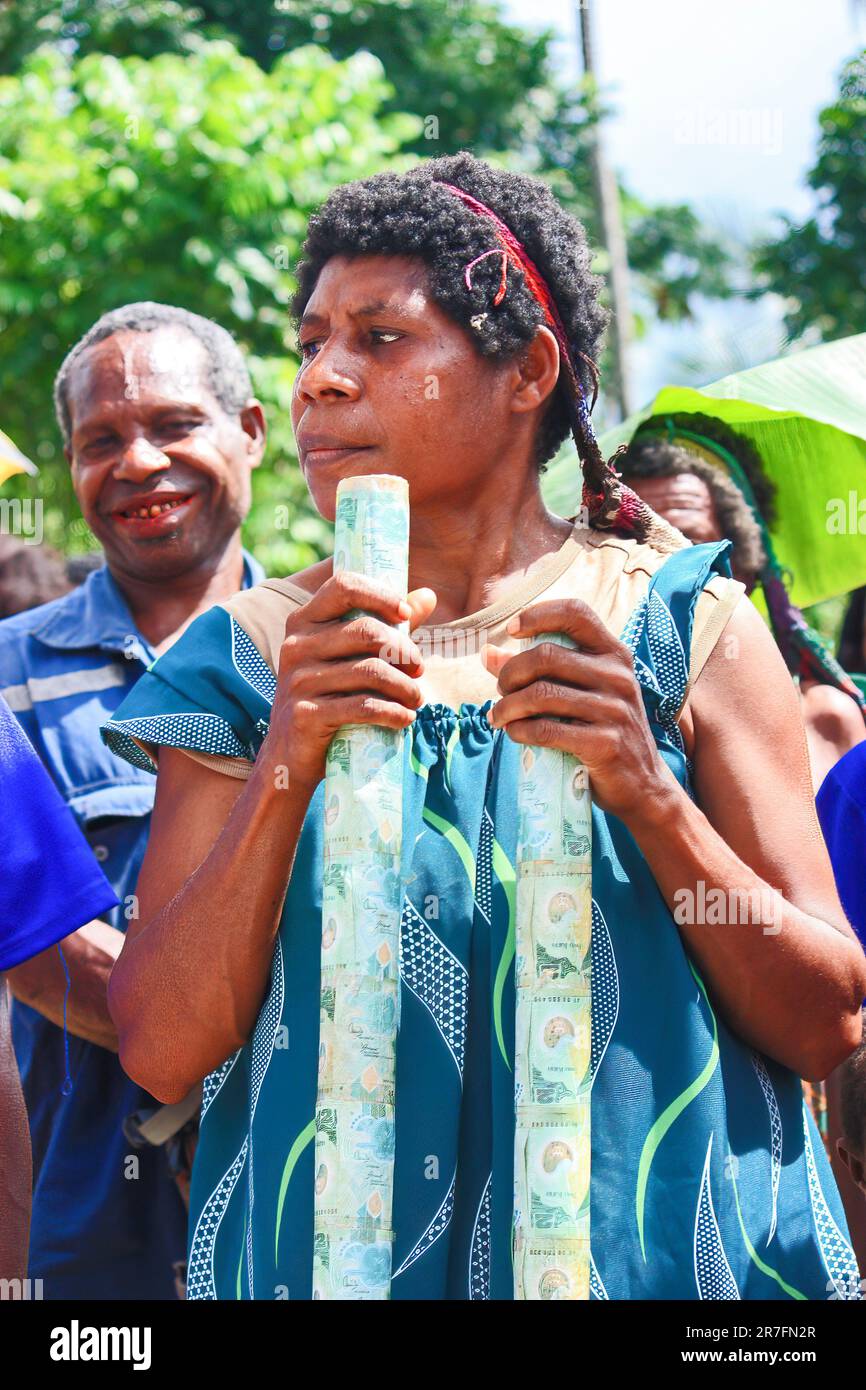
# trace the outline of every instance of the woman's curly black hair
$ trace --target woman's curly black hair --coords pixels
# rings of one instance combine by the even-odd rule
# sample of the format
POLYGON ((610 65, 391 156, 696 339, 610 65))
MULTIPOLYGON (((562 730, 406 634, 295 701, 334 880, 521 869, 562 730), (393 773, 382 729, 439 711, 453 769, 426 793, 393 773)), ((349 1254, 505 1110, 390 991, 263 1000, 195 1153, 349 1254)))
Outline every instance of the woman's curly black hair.
MULTIPOLYGON (((598 301, 602 281, 590 271, 591 255, 582 225, 559 205, 548 188, 536 178, 492 167, 466 152, 429 161, 404 173, 383 173, 336 188, 311 220, 298 269, 298 288, 292 303, 292 314, 300 320, 324 264, 335 255, 401 255, 417 257, 425 263, 432 298, 445 313, 470 333, 484 357, 510 359, 528 345, 545 316, 520 271, 508 264, 506 293, 499 306, 492 305, 501 274, 501 258, 490 256, 472 268, 472 291, 466 289, 463 273, 468 262, 499 245, 492 222, 470 209, 440 183, 454 184, 494 211, 520 241, 545 278, 565 328, 575 368, 584 391, 591 396, 593 380, 583 358, 595 359, 608 315, 598 301)), ((538 433, 537 460, 541 471, 569 433, 572 424, 561 379, 538 433)))

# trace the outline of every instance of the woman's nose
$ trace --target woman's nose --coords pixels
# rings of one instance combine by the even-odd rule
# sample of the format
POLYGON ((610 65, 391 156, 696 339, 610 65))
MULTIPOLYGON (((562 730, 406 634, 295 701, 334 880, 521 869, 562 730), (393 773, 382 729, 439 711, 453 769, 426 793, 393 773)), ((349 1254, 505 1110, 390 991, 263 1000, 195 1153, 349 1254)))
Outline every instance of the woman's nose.
POLYGON ((362 391, 357 372, 350 363, 345 349, 333 341, 321 345, 313 356, 304 363, 296 379, 296 390, 299 397, 309 402, 330 397, 351 400, 357 399, 362 391))

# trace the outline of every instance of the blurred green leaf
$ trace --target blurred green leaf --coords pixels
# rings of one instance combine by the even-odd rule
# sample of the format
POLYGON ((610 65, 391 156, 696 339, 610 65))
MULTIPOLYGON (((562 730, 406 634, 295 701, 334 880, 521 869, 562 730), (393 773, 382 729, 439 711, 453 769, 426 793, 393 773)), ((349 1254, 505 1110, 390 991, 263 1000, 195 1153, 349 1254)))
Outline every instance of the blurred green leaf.
POLYGON ((831 340, 866 330, 866 49, 849 62, 841 73, 839 96, 835 103, 819 114, 820 135, 816 162, 807 179, 815 194, 816 213, 800 225, 783 217, 783 231, 776 239, 764 241, 756 250, 755 268, 759 277, 759 292, 773 290, 787 300, 786 326, 792 338, 805 334, 831 340))

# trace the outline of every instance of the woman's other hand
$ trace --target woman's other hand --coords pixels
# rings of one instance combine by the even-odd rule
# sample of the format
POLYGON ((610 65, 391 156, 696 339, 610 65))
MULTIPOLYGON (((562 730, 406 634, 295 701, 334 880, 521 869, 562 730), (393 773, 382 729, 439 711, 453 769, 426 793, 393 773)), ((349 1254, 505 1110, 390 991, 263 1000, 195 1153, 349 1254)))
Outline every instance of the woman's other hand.
POLYGON ((611 634, 589 605, 574 598, 537 602, 509 622, 508 632, 523 639, 545 633, 565 633, 578 644, 575 650, 546 640, 516 654, 486 644, 481 654, 488 671, 497 676, 502 698, 493 705, 487 717, 494 728, 502 727, 517 743, 562 749, 580 759, 587 769, 595 802, 604 810, 627 820, 629 809, 641 805, 642 798, 671 789, 671 775, 656 748, 634 672, 631 652, 611 634))

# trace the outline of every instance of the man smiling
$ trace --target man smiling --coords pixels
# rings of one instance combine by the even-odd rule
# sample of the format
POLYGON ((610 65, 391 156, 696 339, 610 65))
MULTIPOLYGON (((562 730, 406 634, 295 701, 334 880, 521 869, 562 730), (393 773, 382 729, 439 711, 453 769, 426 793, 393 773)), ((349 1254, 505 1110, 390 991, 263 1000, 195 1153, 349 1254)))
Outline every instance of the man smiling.
POLYGON ((70 991, 60 954, 51 949, 9 973, 16 1000, 14 1034, 31 1124, 35 1172, 30 1274, 43 1279, 45 1298, 172 1298, 174 1291, 172 1263, 184 1257, 186 1216, 162 1147, 132 1152, 122 1128, 125 1117, 155 1103, 121 1071, 107 1000, 107 980, 129 921, 136 917, 135 883, 147 840, 154 785, 148 774, 121 761, 103 746, 98 731, 150 663, 204 610, 264 577, 253 559, 241 549, 240 526, 249 508, 251 471, 262 458, 266 426, 241 353, 230 335, 210 321, 172 306, 141 302, 104 315, 66 357, 55 383, 55 406, 79 506, 105 553, 106 563, 72 594, 0 623, 0 688, 80 823, 121 904, 114 912, 87 924, 62 943, 70 991), (68 1068, 62 1027, 64 1010, 69 1036, 68 1068))

